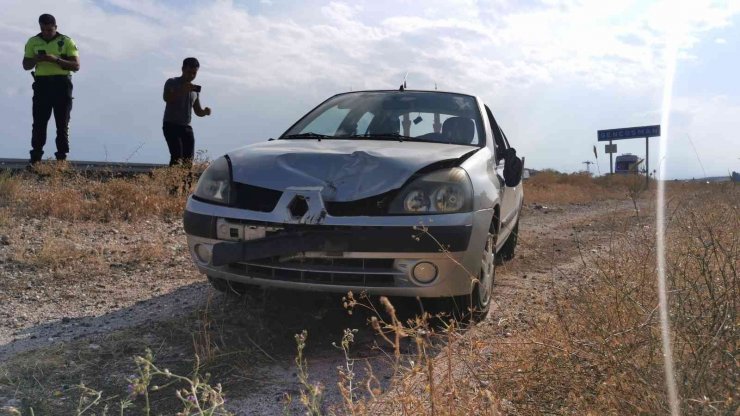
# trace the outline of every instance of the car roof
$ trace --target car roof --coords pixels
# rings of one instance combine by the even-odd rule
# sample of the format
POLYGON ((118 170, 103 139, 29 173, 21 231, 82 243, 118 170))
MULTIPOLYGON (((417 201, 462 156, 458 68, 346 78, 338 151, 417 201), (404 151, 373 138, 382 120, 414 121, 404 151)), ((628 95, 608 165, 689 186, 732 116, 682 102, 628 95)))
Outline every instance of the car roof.
POLYGON ((471 97, 477 99, 478 97, 474 95, 470 94, 452 91, 433 90, 413 89, 406 89, 402 90, 398 89, 378 89, 374 90, 365 90, 349 91, 335 94, 334 96, 357 93, 374 93, 378 92, 387 93, 412 93, 410 92, 419 93, 417 92, 426 93, 435 93, 444 94, 459 95, 471 97))

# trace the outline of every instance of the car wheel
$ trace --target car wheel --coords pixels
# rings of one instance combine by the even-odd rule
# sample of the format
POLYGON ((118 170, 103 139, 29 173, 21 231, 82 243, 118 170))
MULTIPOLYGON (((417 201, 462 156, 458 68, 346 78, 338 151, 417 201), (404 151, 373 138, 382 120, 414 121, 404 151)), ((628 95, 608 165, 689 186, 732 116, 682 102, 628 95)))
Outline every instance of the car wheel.
POLYGON ((514 258, 515 253, 515 249, 518 242, 519 220, 518 218, 516 223, 504 244, 497 254, 497 258, 502 261, 508 261, 514 258))
POLYGON ((228 295, 241 296, 248 294, 256 293, 262 289, 260 287, 231 281, 225 279, 209 276, 208 279, 213 288, 228 295))
POLYGON ((489 311, 492 297, 493 286, 495 279, 496 268, 495 255, 495 245, 496 238, 495 229, 492 229, 489 233, 481 258, 481 264, 479 272, 478 281, 474 283, 470 295, 455 297, 453 299, 453 315, 458 319, 465 321, 471 320, 477 322, 485 319, 489 311))
POLYGON ((471 295, 472 307, 472 318, 476 321, 484 320, 487 315, 490 307, 496 270, 495 253, 495 234, 489 232, 485 248, 482 255, 481 264, 481 269, 479 273, 479 282, 475 284, 471 295))

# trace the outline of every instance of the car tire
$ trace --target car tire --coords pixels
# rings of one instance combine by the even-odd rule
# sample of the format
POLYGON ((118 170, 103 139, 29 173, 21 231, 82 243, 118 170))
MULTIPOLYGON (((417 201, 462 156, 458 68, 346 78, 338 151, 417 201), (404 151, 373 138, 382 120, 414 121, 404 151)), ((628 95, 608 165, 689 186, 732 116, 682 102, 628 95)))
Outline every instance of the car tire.
POLYGON ((452 313, 455 318, 464 322, 472 321, 477 322, 484 320, 488 314, 491 304, 494 281, 495 281, 496 268, 495 253, 496 239, 495 228, 491 227, 481 259, 481 266, 479 272, 478 281, 473 284, 470 295, 458 296, 452 298, 452 313))
POLYGON ((260 286, 249 285, 220 278, 209 276, 207 276, 210 283, 213 288, 228 295, 239 296, 243 296, 249 294, 255 294, 261 290, 260 286))
POLYGON ((504 261, 508 261, 513 259, 515 254, 515 250, 518 242, 519 222, 519 218, 514 226, 506 241, 497 254, 497 258, 499 262, 504 261))
POLYGON ((472 306, 471 310, 472 314, 472 318, 475 322, 480 321, 485 319, 490 309, 495 278, 496 270, 495 252, 496 240, 495 228, 489 231, 487 242, 482 255, 481 264, 481 269, 479 272, 479 282, 474 285, 471 297, 472 306))

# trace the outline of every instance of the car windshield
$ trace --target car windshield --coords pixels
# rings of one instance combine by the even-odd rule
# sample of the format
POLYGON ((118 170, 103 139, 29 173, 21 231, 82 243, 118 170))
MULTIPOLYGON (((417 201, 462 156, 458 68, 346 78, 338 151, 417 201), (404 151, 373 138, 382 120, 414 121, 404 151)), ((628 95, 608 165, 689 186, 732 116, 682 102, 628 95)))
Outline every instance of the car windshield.
POLYGON ((460 94, 436 92, 406 91, 349 92, 333 97, 311 111, 285 133, 279 139, 333 139, 411 141, 433 142, 475 146, 485 146, 484 130, 477 101, 474 97, 460 94))

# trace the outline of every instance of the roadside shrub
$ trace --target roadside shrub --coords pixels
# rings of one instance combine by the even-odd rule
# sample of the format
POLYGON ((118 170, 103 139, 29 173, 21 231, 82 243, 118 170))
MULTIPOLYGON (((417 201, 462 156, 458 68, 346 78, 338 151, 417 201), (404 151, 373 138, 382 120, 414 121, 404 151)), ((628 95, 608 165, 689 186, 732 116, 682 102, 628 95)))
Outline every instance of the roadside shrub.
MULTIPOLYGON (((513 397, 515 406, 526 414, 537 414, 543 412, 572 413, 662 414, 668 412, 662 357, 655 262, 655 229, 650 222, 626 234, 614 234, 611 251, 594 257, 586 256, 580 274, 582 283, 559 295, 557 314, 551 318, 544 318, 533 333, 512 342, 521 345, 515 353, 506 355, 500 350, 497 355, 500 360, 514 360, 515 374, 526 374, 526 377, 506 377, 514 369, 508 364, 494 364, 487 370, 502 373, 493 389, 503 397, 513 397)), ((740 256, 740 194, 728 187, 705 190, 695 195, 673 200, 667 225, 667 282, 675 361, 682 409, 687 414, 734 414, 737 410, 740 397, 736 388, 738 335, 737 330, 739 284, 737 266, 740 256)))
POLYGON ((547 204, 586 203, 599 200, 614 199, 624 199, 627 195, 625 187, 615 181, 604 181, 602 177, 594 178, 589 174, 584 172, 568 174, 550 170, 545 170, 524 181, 524 187, 525 201, 530 203, 547 204))
MULTIPOLYGON (((181 168, 163 168, 148 174, 142 174, 126 178, 116 177, 112 174, 102 174, 90 177, 84 176, 80 173, 54 166, 42 165, 38 167, 37 176, 25 176, 13 181, 13 198, 8 204, 21 214, 31 217, 42 218, 51 216, 71 221, 88 220, 107 222, 116 220, 131 221, 149 217, 172 218, 180 216, 184 208, 185 199, 195 181, 195 175, 189 171, 181 168)), ((0 190, 4 184, 0 178, 0 190)))
POLYGON ((651 181, 651 188, 646 187, 644 175, 607 175, 595 177, 588 173, 582 172, 568 174, 550 170, 544 170, 524 181, 525 201, 530 203, 545 204, 583 204, 602 200, 631 198, 634 202, 641 196, 643 192, 652 188, 655 181, 651 181))
POLYGON ((16 177, 11 176, 9 172, 0 172, 0 206, 5 206, 10 204, 16 199, 17 195, 21 188, 21 184, 16 177))
MULTIPOLYGON (((554 286, 556 296, 551 314, 538 315, 529 330, 509 336, 490 336, 498 324, 491 322, 492 328, 463 335, 453 329, 436 333, 429 326, 383 326, 381 331, 413 337, 420 351, 433 349, 434 338, 444 337, 450 340, 437 356, 416 353, 402 362, 401 373, 388 392, 369 391, 369 399, 356 401, 346 411, 353 414, 509 414, 528 415, 551 414, 665 414, 669 412, 664 376, 656 276, 655 225, 649 217, 627 219, 632 227, 616 222, 611 227, 609 248, 595 252, 582 246, 582 267, 570 272, 573 285, 554 286)), ((667 209, 666 266, 673 351, 681 407, 684 414, 738 414, 740 395, 737 389, 738 308, 740 248, 740 191, 730 184, 709 187, 677 187, 669 192, 673 198, 667 209)))
POLYGON ((23 206, 24 210, 29 216, 38 218, 49 217, 49 216, 73 221, 81 219, 85 219, 88 215, 88 208, 89 202, 85 199, 84 194, 81 190, 61 185, 56 183, 44 189, 40 186, 38 190, 27 194, 20 198, 20 202, 23 206))

